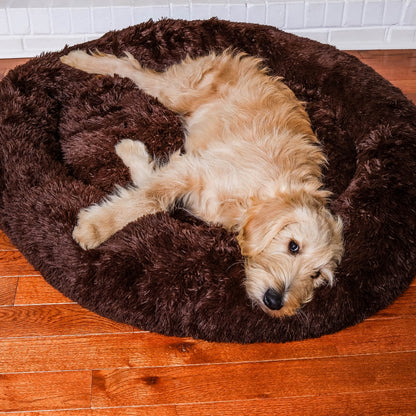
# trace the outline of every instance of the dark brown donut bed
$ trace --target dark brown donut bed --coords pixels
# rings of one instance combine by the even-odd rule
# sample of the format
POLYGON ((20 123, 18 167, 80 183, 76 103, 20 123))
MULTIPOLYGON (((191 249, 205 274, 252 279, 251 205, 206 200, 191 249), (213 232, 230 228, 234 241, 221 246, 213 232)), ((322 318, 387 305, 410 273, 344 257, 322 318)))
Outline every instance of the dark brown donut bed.
POLYGON ((328 46, 289 34, 270 27, 211 19, 206 21, 163 20, 156 23, 150 22, 107 34, 98 40, 36 58, 10 72, 0 85, 0 227, 48 282, 68 297, 98 314, 148 330, 168 335, 187 336, 216 341, 251 342, 263 341, 282 342, 320 336, 360 322, 389 304, 408 287, 416 273, 416 107, 395 87, 355 58, 328 46), (177 117, 124 79, 89 75, 61 64, 58 57, 75 48, 99 50, 120 55, 127 49, 146 66, 159 70, 182 59, 188 53, 194 56, 222 50, 230 46, 264 58, 272 73, 280 75, 301 100, 305 101, 315 132, 324 145, 329 161, 325 183, 334 193, 331 208, 344 219, 346 252, 337 274, 337 285, 317 290, 314 300, 293 317, 274 320, 249 302, 242 284, 245 272, 236 238, 222 229, 197 221, 179 208, 173 213, 145 217, 129 225, 96 250, 84 251, 70 238, 79 209, 99 200, 114 189, 116 183, 124 185, 129 181, 128 172, 114 152, 114 145, 123 138, 142 140, 156 157, 167 160, 170 152, 181 147, 183 140, 181 124, 177 117))

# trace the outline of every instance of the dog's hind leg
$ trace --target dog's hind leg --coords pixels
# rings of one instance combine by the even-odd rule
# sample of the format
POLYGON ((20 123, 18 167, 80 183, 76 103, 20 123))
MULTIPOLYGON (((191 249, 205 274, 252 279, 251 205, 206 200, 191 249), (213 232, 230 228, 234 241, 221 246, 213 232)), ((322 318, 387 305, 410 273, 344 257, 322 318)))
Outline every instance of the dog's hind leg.
MULTIPOLYGON (((131 54, 126 52, 126 56, 121 58, 112 55, 95 52, 90 54, 81 50, 76 50, 61 58, 62 62, 75 68, 91 73, 114 76, 114 74, 131 79, 137 85, 147 93, 159 99, 161 103, 175 112, 186 115, 191 113, 209 98, 218 93, 215 87, 215 80, 224 69, 233 59, 230 53, 225 52, 221 55, 212 54, 194 59, 187 57, 182 61, 169 67, 163 72, 158 72, 143 67, 131 54)), ((229 70, 228 75, 233 74, 234 70, 229 70)))

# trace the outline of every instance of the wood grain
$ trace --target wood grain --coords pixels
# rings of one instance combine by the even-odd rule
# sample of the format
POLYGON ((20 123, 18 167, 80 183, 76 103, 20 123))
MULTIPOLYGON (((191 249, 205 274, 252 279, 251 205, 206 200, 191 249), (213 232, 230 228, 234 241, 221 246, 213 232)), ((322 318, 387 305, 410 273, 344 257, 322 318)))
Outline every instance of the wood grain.
POLYGON ((399 318, 388 322, 382 321, 366 322, 335 334, 312 340, 282 344, 256 344, 248 345, 220 344, 181 338, 164 337, 148 332, 66 336, 51 336, 31 339, 21 338, 3 339, 0 343, 0 372, 58 371, 113 368, 152 367, 181 366, 207 364, 261 362, 316 358, 321 358, 407 351, 412 350, 416 343, 415 318, 399 318), (44 358, 48 357, 46 369, 44 358), (19 353, 26 350, 24 356, 19 353), (31 349, 27 349, 28 342, 31 349))
POLYGON ((411 286, 388 307, 385 309, 380 311, 375 315, 367 319, 370 320, 386 318, 394 318, 400 315, 403 316, 409 316, 416 317, 416 290, 415 279, 411 286))
POLYGON ((16 291, 17 290, 18 278, 16 277, 0 277, 0 306, 4 306, 13 305, 14 303, 16 291))
POLYGON ((118 407, 103 409, 105 408, 88 409, 57 411, 53 411, 53 415, 51 415, 51 411, 31 412, 24 412, 14 413, 9 416, 177 416, 175 406, 171 405, 169 406, 157 406, 135 407, 118 407))
POLYGON ((26 58, 17 58, 15 59, 1 59, 0 62, 0 79, 4 77, 8 72, 9 70, 18 66, 19 65, 23 64, 29 60, 26 58))
POLYGON ((396 390, 364 392, 329 395, 324 391, 318 396, 311 396, 290 398, 245 400, 241 401, 208 403, 185 405, 176 405, 177 416, 210 416, 214 415, 229 416, 241 415, 260 416, 274 416, 278 415, 291 416, 314 416, 318 415, 337 416, 352 416, 389 415, 414 416, 415 412, 414 403, 416 399, 416 389, 404 389, 396 390))
POLYGON ((282 361, 276 362, 191 366, 162 368, 116 369, 93 371, 92 400, 92 407, 145 405, 219 401, 308 396, 319 396, 322 392, 335 394, 357 392, 416 388, 416 352, 397 353, 333 358, 282 361))
POLYGON ((17 305, 32 305, 51 304, 70 303, 74 303, 47 283, 42 276, 23 276, 19 278, 19 283, 14 304, 17 305))
POLYGON ((0 338, 17 337, 25 337, 55 335, 82 334, 132 332, 132 327, 124 324, 117 323, 108 319, 101 317, 75 304, 64 305, 55 305, 4 307, 0 308, 0 338))
POLYGON ((40 273, 33 268, 19 251, 0 251, 0 277, 9 276, 35 275, 40 275, 40 273))
POLYGON ((29 410, 36 410, 40 409, 47 410, 67 408, 75 408, 90 407, 91 397, 91 376, 89 371, 82 372, 54 373, 34 373, 12 374, 4 374, 0 376, 0 408, 2 411, 29 410))
MULTIPOLYGON (((283 344, 259 344, 247 345, 210 343, 191 339, 167 337, 143 331, 102 318, 71 302, 48 285, 0 230, 0 414, 27 416, 134 416, 196 416, 233 416, 237 415, 262 416, 281 414, 286 416, 339 415, 345 416, 416 415, 416 282, 390 306, 360 324, 321 338, 283 344)), ((416 103, 416 51, 352 51, 354 55, 386 77, 416 103)), ((26 60, 0 60, 0 77, 9 69, 26 60)))
POLYGON ((404 50, 400 51, 359 51, 356 56, 364 63, 376 69, 378 73, 390 81, 392 84, 401 89, 408 98, 416 102, 416 81, 415 77, 416 59, 416 55, 415 50, 404 50), (404 66, 403 62, 407 62, 404 66))
MULTIPOLYGON (((7 236, 0 230, 0 250, 17 250, 15 246, 11 243, 7 236)), ((0 61, 1 63, 1 59, 0 61)))

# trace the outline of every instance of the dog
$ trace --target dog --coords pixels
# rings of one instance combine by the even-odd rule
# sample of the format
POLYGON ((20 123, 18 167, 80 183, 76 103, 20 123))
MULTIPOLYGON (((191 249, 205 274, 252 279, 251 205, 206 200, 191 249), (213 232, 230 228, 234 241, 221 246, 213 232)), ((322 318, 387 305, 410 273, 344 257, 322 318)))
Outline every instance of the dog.
POLYGON ((151 159, 144 145, 140 141, 123 140, 116 145, 115 151, 129 169, 134 186, 121 188, 101 202, 81 210, 72 236, 84 250, 95 248, 129 223, 145 215, 170 210, 179 199, 192 214, 208 223, 219 225, 235 233, 245 262, 245 288, 249 298, 273 318, 292 315, 313 298, 314 289, 324 284, 333 284, 335 270, 343 255, 342 221, 326 208, 330 192, 323 189, 322 172, 326 159, 303 105, 279 77, 271 76, 262 59, 231 50, 192 58, 188 56, 182 61, 158 72, 145 68, 128 52, 121 58, 103 53, 75 50, 60 58, 63 63, 89 73, 129 78, 146 93, 154 97, 181 117, 186 135, 183 154, 177 152, 172 154, 168 163, 161 166, 151 159))

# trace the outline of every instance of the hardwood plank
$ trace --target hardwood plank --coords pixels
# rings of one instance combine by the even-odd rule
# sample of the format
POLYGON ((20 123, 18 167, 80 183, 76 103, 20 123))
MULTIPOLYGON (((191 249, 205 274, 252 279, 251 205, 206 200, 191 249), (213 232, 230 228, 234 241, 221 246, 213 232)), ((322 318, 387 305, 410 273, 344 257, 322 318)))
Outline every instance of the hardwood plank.
POLYGON ((365 57, 372 57, 376 56, 383 57, 386 59, 390 59, 390 57, 392 57, 399 56, 404 57, 404 62, 408 59, 412 58, 416 58, 416 49, 402 49, 382 50, 378 50, 374 49, 376 50, 363 50, 357 51, 362 55, 363 59, 365 57))
POLYGON ((258 363, 188 366, 184 367, 103 370, 93 371, 92 402, 93 407, 171 404, 243 400, 261 398, 273 398, 321 395, 323 391, 328 394, 363 392, 416 388, 416 352, 410 352, 347 357, 258 363))
POLYGON ((0 308, 0 339, 11 337, 21 337, 76 334, 105 333, 128 332, 132 332, 132 327, 128 325, 117 323, 113 321, 99 316, 83 308, 76 304, 67 304, 63 305, 22 306, 4 307, 0 308))
POLYGON ((31 305, 50 304, 71 303, 75 303, 55 289, 48 283, 45 280, 42 276, 24 276, 19 278, 19 281, 17 287, 16 296, 14 304, 17 305, 31 305))
POLYGON ((393 352, 401 352, 414 350, 416 343, 416 334, 412 328, 415 328, 416 320, 412 317, 402 317, 397 319, 385 320, 368 320, 358 325, 343 330, 332 335, 315 340, 317 342, 321 341, 325 342, 332 341, 337 351, 338 355, 342 355, 346 356, 364 354, 373 354, 393 352))
POLYGON ((0 251, 0 277, 7 276, 12 276, 35 275, 40 275, 40 273, 33 268, 33 267, 24 257, 19 251, 0 251))
POLYGON ((0 59, 0 80, 5 76, 10 69, 14 68, 19 65, 23 64, 29 60, 28 58, 15 58, 11 59, 0 59))
POLYGON ((315 396, 257 400, 250 400, 231 402, 203 403, 176 406, 177 416, 210 416, 214 415, 229 416, 241 415, 260 416, 274 416, 280 414, 286 416, 318 416, 322 415, 333 416, 358 415, 362 416, 389 415, 414 416, 416 405, 416 389, 404 389, 396 390, 330 395, 322 394, 315 396))
POLYGON ((0 277, 0 306, 6 306, 13 305, 17 288, 18 281, 18 277, 0 277))
POLYGON ((0 342, 0 372, 66 371, 71 370, 118 368, 180 366, 206 364, 278 361, 311 358, 322 358, 407 351, 413 349, 416 344, 415 319, 411 318, 393 320, 368 321, 335 334, 312 340, 281 344, 254 344, 248 345, 212 343, 190 339, 167 337, 147 332, 135 333, 29 338, 19 338, 5 339, 0 342))
POLYGON ((378 65, 395 65, 399 67, 408 68, 406 67, 414 68, 416 64, 416 56, 415 49, 401 49, 399 50, 364 50, 358 51, 360 60, 367 59, 372 59, 378 65))
POLYGON ((13 245, 5 234, 0 230, 0 250, 17 250, 17 248, 13 245))
POLYGON ((416 54, 414 50, 402 50, 380 51, 349 51, 347 52, 359 58, 364 63, 370 66, 374 69, 381 75, 390 81, 394 85, 402 90, 405 95, 416 104, 416 54))
POLYGON ((50 411, 14 413, 9 416, 177 416, 174 404, 168 406, 157 406, 135 407, 100 408, 92 409, 71 410, 61 411, 54 411, 52 415, 50 411))
POLYGON ((405 96, 415 104, 416 104, 416 93, 405 93, 405 96))
POLYGON ((414 69, 410 66, 403 67, 399 67, 394 63, 385 64, 387 63, 380 64, 378 60, 369 58, 371 59, 361 59, 362 62, 370 66, 378 72, 382 76, 387 79, 392 83, 399 80, 407 80, 414 79, 414 72, 413 74, 414 69))
POLYGON ((395 85, 407 94, 412 94, 416 93, 416 79, 407 79, 405 80, 399 80, 393 81, 394 85, 395 85))
POLYGON ((3 411, 40 410, 48 410, 68 408, 77 408, 90 407, 91 371, 85 371, 83 372, 45 373, 0 374, 0 409, 3 411))
POLYGON ((416 80, 393 80, 392 83, 397 87, 402 90, 402 91, 409 100, 416 104, 416 80))
POLYGON ((414 50, 403 50, 379 51, 375 50, 373 51, 360 51, 360 60, 374 68, 378 72, 388 79, 391 80, 409 80, 415 78, 416 56, 414 50))
POLYGON ((346 50, 347 51, 344 51, 350 55, 357 57, 359 59, 361 59, 361 56, 360 51, 352 50, 346 50))

